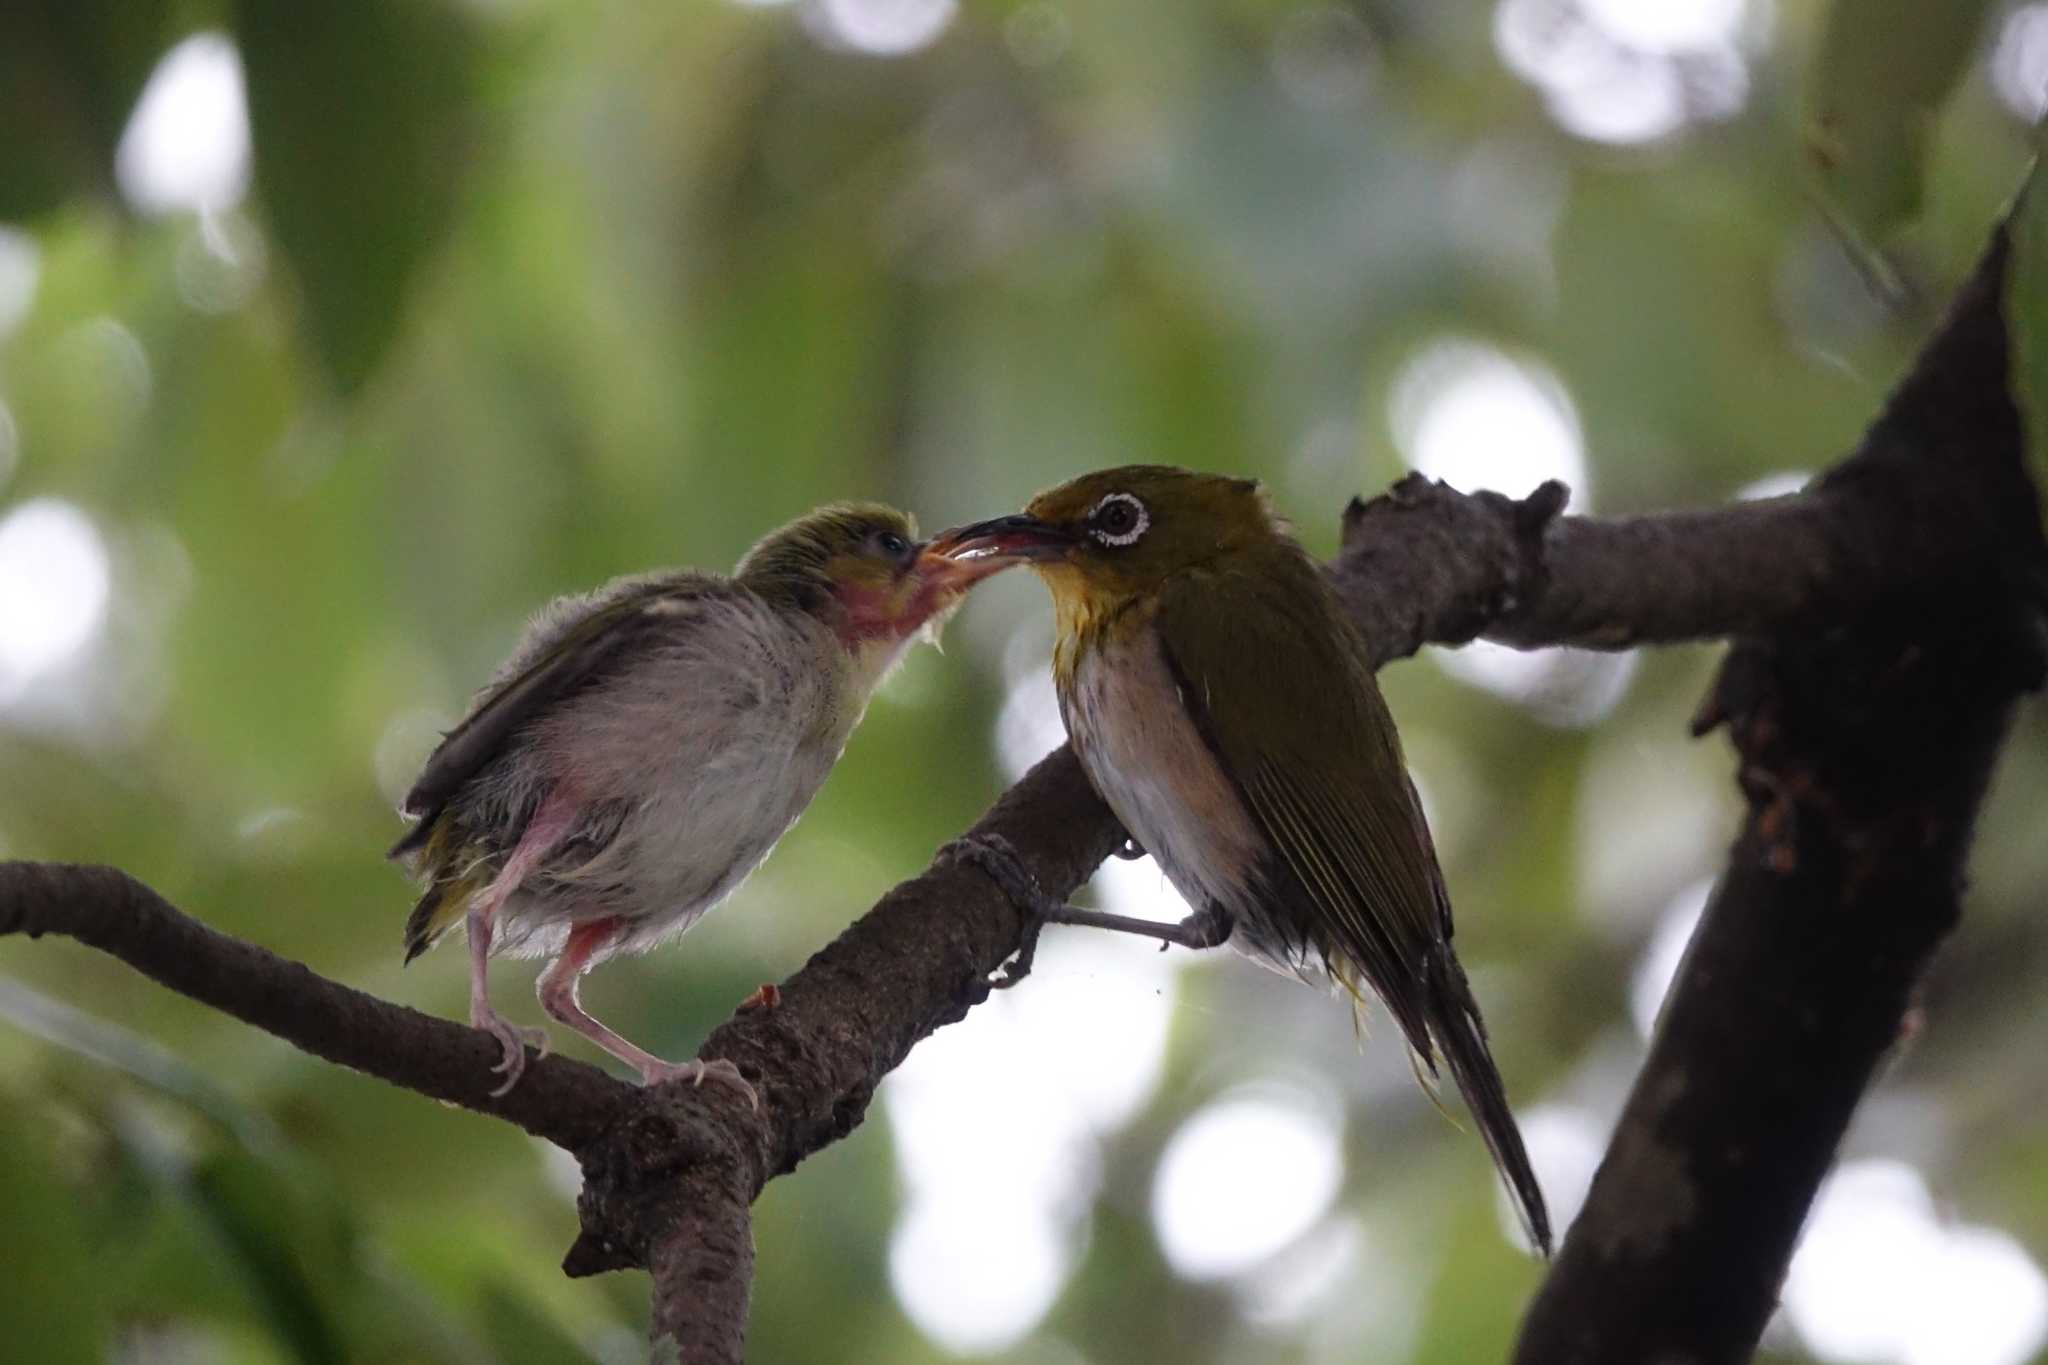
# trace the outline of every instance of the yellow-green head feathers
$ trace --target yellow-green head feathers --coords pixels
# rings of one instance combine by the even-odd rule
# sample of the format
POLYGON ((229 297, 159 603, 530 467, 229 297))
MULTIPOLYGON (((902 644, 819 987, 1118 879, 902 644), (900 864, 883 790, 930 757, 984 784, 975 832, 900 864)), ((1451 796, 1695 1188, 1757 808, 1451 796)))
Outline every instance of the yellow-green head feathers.
POLYGON ((846 587, 884 589, 908 573, 919 550, 915 521, 909 514, 876 502, 849 502, 825 505, 763 537, 742 558, 734 571, 737 582, 784 606, 821 616, 830 612, 846 587))

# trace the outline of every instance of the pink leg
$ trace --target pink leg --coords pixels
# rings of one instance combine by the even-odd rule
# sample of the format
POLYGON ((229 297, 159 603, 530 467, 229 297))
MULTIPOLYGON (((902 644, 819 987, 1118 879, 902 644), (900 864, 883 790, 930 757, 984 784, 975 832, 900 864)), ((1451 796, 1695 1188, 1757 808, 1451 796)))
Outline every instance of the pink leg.
POLYGON ((757 1111, 759 1099, 731 1061, 722 1060, 669 1063, 643 1050, 588 1014, 578 1000, 580 979, 595 951, 612 941, 624 927, 617 917, 578 924, 570 933, 563 950, 537 981, 537 995, 547 1015, 585 1036, 607 1052, 639 1070, 645 1084, 653 1085, 672 1080, 686 1080, 700 1086, 707 1077, 736 1088, 757 1111))
POLYGON ((497 876, 471 906, 466 922, 470 961, 470 1021, 472 1026, 492 1034, 501 1044, 502 1057, 492 1070, 506 1079, 492 1093, 495 1098, 508 1093, 518 1082, 527 1063, 525 1047, 532 1045, 545 1055, 548 1041, 544 1030, 516 1027, 488 1003, 487 972, 496 914, 534 867, 550 853, 572 826, 577 811, 574 800, 558 788, 545 799, 497 876))

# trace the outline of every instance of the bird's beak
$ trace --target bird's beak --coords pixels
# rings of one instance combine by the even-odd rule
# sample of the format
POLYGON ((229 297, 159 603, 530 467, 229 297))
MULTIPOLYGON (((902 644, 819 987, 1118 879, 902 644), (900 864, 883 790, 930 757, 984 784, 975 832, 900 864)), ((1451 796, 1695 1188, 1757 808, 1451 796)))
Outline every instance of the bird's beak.
POLYGON ((1074 535, 1062 527, 1028 515, 1019 514, 966 525, 941 533, 930 542, 925 554, 939 556, 980 578, 1016 563, 1060 559, 1075 543, 1074 535))

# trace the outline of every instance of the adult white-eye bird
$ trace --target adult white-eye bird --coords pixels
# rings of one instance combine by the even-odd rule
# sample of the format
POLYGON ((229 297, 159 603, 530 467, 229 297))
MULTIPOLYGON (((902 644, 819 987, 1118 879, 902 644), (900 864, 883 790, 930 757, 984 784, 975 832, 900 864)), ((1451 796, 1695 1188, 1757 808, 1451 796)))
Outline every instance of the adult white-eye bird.
MULTIPOLYGON (((1038 495, 1023 514, 964 527, 935 539, 933 550, 979 562, 1027 562, 1048 586, 1056 611, 1055 683, 1070 740, 1093 784, 1136 842, 1151 853, 1196 913, 1173 926, 1063 907, 1036 896, 1042 918, 1140 932, 1197 948, 1228 942, 1268 965, 1313 981, 1331 980, 1358 1000, 1368 986, 1393 1014, 1422 1069, 1435 1076, 1439 1055, 1447 1062, 1538 1247, 1550 1250, 1549 1218, 1489 1049, 1479 1010, 1451 945, 1452 919, 1443 876, 1365 643, 1316 564, 1275 519, 1257 483, 1152 465, 1095 472, 1038 495)), ((1005 852, 978 859, 1000 873, 1005 852)))
POLYGON ((545 1033, 513 1026, 489 1004, 486 965, 493 953, 553 958, 536 985, 545 1012, 636 1069, 647 1083, 711 1076, 755 1097, 731 1062, 664 1062, 587 1014, 577 999, 580 975, 607 956, 646 949, 684 930, 741 884, 809 804, 859 722, 872 692, 919 634, 930 636, 973 581, 999 566, 950 561, 925 551, 907 515, 877 503, 828 505, 765 537, 742 559, 731 577, 691 569, 622 578, 591 593, 562 597, 538 612, 517 648, 434 752, 401 807, 418 822, 390 851, 428 885, 404 928, 408 963, 460 920, 466 923, 470 961, 470 1022, 501 1041, 501 1095, 520 1079, 529 1041, 545 1049, 545 1033))

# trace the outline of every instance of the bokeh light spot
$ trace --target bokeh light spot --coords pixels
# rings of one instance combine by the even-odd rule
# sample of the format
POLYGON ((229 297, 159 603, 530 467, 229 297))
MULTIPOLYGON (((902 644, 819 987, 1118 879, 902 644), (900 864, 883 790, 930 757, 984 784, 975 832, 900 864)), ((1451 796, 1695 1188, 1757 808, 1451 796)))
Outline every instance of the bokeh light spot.
POLYGON ((855 50, 877 56, 898 56, 912 53, 934 42, 951 22, 957 10, 957 0, 816 0, 816 8, 807 12, 826 38, 855 50))
POLYGON ((1028 989, 998 994, 924 1042, 884 1081, 883 1094, 909 1203, 891 1245, 892 1282, 907 1314, 934 1340, 956 1351, 997 1351, 1029 1330, 1050 1306, 1068 1270, 1101 1177, 1100 1136, 1124 1122, 1154 1093, 1163 1071, 1175 996, 1173 971, 1149 944, 1105 934, 1054 930, 1041 943, 1028 989), (1002 1226, 991 1226, 987 1195, 1002 1189, 1002 1226))
POLYGON ((202 31, 180 42, 165 55, 147 81, 116 151, 116 176, 123 193, 136 208, 149 214, 182 211, 210 213, 234 206, 246 192, 250 174, 251 142, 241 61, 235 46, 223 33, 202 31))
POLYGON ((1048 665, 1019 673, 1010 680, 995 725, 995 740, 998 757, 1006 776, 1013 782, 1066 740, 1065 726, 1059 711, 1056 689, 1048 665))
POLYGON ((1739 488, 1734 495, 1738 501, 1763 500, 1798 494, 1804 490, 1813 477, 1809 471, 1785 470, 1765 475, 1739 488))
POLYGON ((1674 0, 1641 5, 1627 0, 1501 0, 1495 12, 1494 41, 1504 65, 1542 92, 1552 118, 1569 132, 1588 140, 1620 145, 1656 142, 1697 120, 1726 118, 1742 108, 1750 86, 1748 70, 1737 42, 1748 20, 1744 0, 1674 0))
POLYGON ((1524 651, 1480 639, 1455 649, 1432 648, 1429 655, 1453 678, 1521 706, 1541 722, 1563 728, 1589 728, 1607 717, 1624 697, 1637 668, 1637 655, 1561 648, 1524 651))
POLYGON ((1590 507, 1591 495, 1579 420, 1565 386, 1546 366, 1514 359, 1490 346, 1460 339, 1431 343, 1405 365, 1393 383, 1389 414, 1396 442, 1411 468, 1465 491, 1488 488, 1519 498, 1549 479, 1562 479, 1571 488, 1571 508, 1583 512, 1590 507))
POLYGON ((1949 1225, 1939 1218, 1920 1173, 1897 1160, 1868 1160, 1846 1163, 1824 1184, 1788 1273, 1783 1296, 1785 1311, 1807 1346, 1826 1360, 1897 1365, 2023 1365, 2048 1339, 2048 1278, 2017 1242, 1990 1228, 1949 1225))
POLYGON ((1152 1204, 1154 1222, 1165 1256, 1178 1273, 1194 1279, 1218 1278, 1250 1270, 1306 1233, 1330 1206, 1343 1176, 1339 1121, 1332 1109, 1288 1092, 1262 1090, 1225 1098, 1196 1113, 1177 1130, 1166 1147, 1155 1177, 1152 1204))
POLYGON ((25 232, 0 226, 0 338, 5 338, 25 320, 31 308, 40 275, 41 253, 36 240, 25 232))
POLYGON ((1066 1272, 1067 1251, 1052 1220, 1041 1210, 999 1205, 1000 1226, 991 1215, 997 1207, 978 1197, 914 1198, 892 1236, 889 1256, 892 1285, 904 1309, 921 1331, 948 1350, 963 1354, 994 1353, 1012 1345, 1034 1327, 1053 1303, 1066 1272))
MULTIPOLYGON (((1548 1208, 1555 1232, 1568 1228, 1583 1206, 1604 1151, 1607 1136, 1606 1127, 1592 1112, 1575 1106, 1546 1103, 1518 1115, 1518 1125, 1548 1208)), ((1535 1249, 1522 1225, 1520 1216, 1505 1186, 1496 1180, 1496 1215, 1503 1234, 1511 1243, 1533 1254, 1535 1249)))
POLYGON ((1989 65, 1992 85, 2001 101, 2020 118, 2031 125, 2048 115, 2048 3, 2022 5, 2008 15, 2002 27, 1989 65))
POLYGON ((106 616, 110 577, 107 548, 91 520, 75 506, 59 499, 44 498, 26 502, 0 517, 0 700, 7 700, 37 678, 69 660, 94 638, 106 616))
POLYGON ((1746 15, 1745 0, 1660 0, 1649 5, 1636 0, 1576 0, 1586 18, 1618 41, 1644 52, 1675 54, 1733 42, 1740 34, 1746 15))

